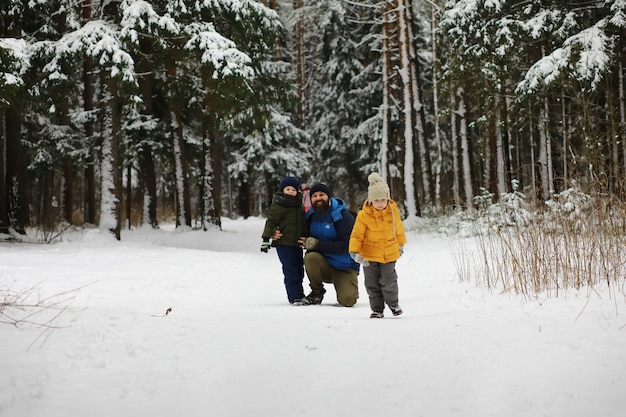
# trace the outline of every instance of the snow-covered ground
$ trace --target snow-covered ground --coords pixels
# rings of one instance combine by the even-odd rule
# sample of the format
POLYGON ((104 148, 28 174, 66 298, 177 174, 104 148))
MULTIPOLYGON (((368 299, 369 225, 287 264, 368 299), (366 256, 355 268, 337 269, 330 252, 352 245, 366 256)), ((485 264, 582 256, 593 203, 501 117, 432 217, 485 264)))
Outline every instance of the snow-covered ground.
MULTIPOLYGON (((524 417, 588 416, 617 417, 626 413, 626 305, 623 294, 573 292, 557 299, 524 300, 516 296, 495 294, 458 280, 448 239, 438 235, 409 233, 405 254, 398 263, 402 317, 370 320, 367 296, 361 280, 361 298, 354 308, 338 307, 331 286, 322 305, 291 307, 287 302, 276 251, 265 254, 258 251, 264 219, 224 220, 224 232, 124 231, 121 243, 94 230, 68 233, 51 245, 0 243, 0 288, 28 296, 30 301, 52 297, 43 303, 68 307, 49 327, 0 325, 0 417, 52 417, 291 416, 524 417)), ((48 309, 29 319, 41 324, 59 311, 48 309)), ((23 318, 32 311, 4 310, 5 314, 23 318)))

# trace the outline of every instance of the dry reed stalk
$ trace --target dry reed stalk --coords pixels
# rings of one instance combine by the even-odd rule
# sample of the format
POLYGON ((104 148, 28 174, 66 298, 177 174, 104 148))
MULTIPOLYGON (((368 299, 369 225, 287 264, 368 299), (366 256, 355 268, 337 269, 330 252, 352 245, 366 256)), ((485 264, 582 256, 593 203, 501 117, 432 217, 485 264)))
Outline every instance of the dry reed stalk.
POLYGON ((626 275, 626 205, 615 199, 596 199, 597 203, 584 212, 557 211, 553 213, 536 210, 528 223, 519 225, 488 225, 476 234, 476 256, 467 260, 468 252, 457 252, 452 255, 456 258, 455 264, 464 266, 461 276, 470 279, 471 263, 475 265, 474 271, 477 284, 492 289, 520 294, 528 299, 543 294, 549 297, 558 297, 563 290, 587 288, 592 290, 599 285, 607 285, 611 291, 624 294, 626 275))

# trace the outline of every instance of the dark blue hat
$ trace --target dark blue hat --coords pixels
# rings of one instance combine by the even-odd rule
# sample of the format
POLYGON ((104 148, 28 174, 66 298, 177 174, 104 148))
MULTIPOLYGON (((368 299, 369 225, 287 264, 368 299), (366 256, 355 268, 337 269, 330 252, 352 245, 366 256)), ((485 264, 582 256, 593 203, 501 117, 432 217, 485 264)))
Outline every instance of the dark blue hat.
POLYGON ((332 195, 329 189, 325 184, 321 183, 316 183, 311 187, 310 191, 310 195, 312 195, 316 193, 317 192, 322 192, 328 195, 329 199, 332 195))
POLYGON ((295 177, 291 176, 289 176, 282 179, 279 186, 279 191, 283 191, 285 187, 289 186, 293 186, 296 190, 296 191, 300 191, 301 189, 301 184, 299 179, 295 177))

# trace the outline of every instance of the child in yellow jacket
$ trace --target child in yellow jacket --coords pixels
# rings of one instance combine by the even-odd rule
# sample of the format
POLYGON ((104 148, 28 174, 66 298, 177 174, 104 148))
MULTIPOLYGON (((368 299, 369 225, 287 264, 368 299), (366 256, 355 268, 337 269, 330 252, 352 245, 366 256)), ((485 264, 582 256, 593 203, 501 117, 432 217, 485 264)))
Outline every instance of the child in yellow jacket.
POLYGON ((390 198, 389 188, 378 173, 374 172, 368 176, 369 185, 368 190, 368 196, 357 216, 349 241, 349 251, 352 258, 363 266, 365 286, 369 296, 370 306, 372 310, 370 318, 384 318, 383 311, 386 303, 395 317, 403 313, 398 303, 398 286, 395 265, 402 253, 406 240, 404 229, 396 202, 390 198))

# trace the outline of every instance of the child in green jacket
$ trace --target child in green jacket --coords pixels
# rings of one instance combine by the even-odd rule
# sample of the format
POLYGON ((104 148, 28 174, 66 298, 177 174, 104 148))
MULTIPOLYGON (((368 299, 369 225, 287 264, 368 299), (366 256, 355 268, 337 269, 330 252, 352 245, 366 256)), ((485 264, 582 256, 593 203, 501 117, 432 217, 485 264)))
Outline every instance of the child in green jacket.
POLYGON ((288 300, 293 305, 304 305, 303 279, 304 275, 303 252, 298 239, 306 235, 306 227, 305 214, 302 202, 301 184, 299 179, 289 175, 281 180, 278 192, 274 195, 272 204, 269 211, 262 236, 261 252, 267 253, 271 246, 276 247, 279 259, 281 263, 288 300), (279 240, 273 240, 270 245, 270 240, 277 228, 283 233, 279 240))

